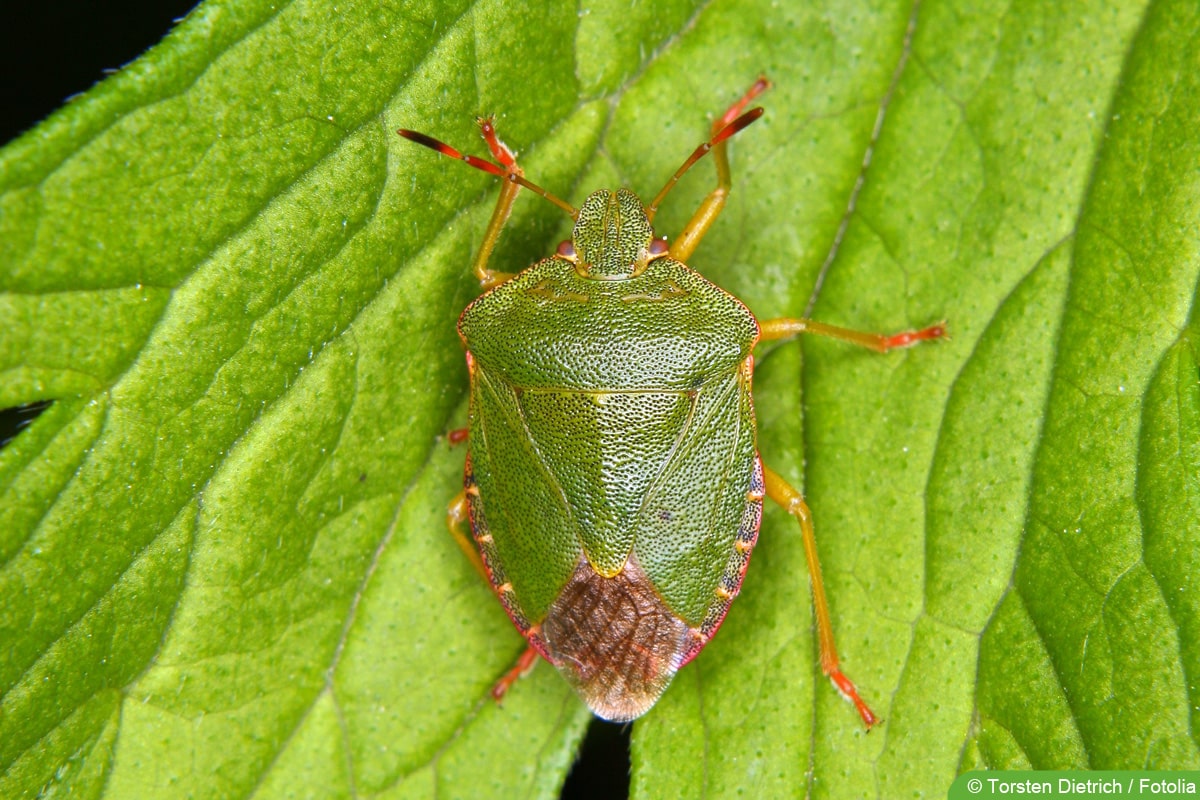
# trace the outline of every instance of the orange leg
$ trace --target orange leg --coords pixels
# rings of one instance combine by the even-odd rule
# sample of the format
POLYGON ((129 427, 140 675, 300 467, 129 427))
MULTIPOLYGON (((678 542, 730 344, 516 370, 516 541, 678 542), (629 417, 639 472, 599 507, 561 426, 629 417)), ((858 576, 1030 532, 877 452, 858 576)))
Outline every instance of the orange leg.
POLYGON ((469 506, 465 490, 458 493, 449 505, 447 515, 447 526, 451 534, 460 548, 485 581, 489 580, 487 571, 477 549, 463 529, 464 523, 469 524, 469 506))
MULTIPOLYGON (((764 480, 767 496, 796 518, 801 527, 804 550, 810 573, 818 633, 819 655, 822 670, 831 680, 840 693, 853 703, 868 729, 878 722, 878 718, 863 700, 854 684, 840 669, 816 545, 811 513, 801 494, 776 473, 764 465, 764 480)), ((806 333, 826 336, 884 353, 896 348, 907 347, 923 341, 945 338, 947 334, 944 321, 920 330, 887 335, 860 332, 802 318, 779 318, 760 322, 760 341, 785 339, 806 333)))
POLYGON ((784 479, 764 465, 764 482, 767 496, 796 518, 800 524, 805 553, 810 575, 818 635, 820 665, 823 673, 828 676, 841 694, 854 704, 868 730, 880 720, 862 698, 853 682, 842 672, 840 668, 815 540, 815 536, 811 513, 801 494, 788 484, 784 479))
MULTIPOLYGON (((469 503, 465 489, 457 494, 448 509, 447 525, 456 542, 486 582, 490 582, 486 568, 476 548, 463 530, 463 525, 469 521, 469 503)), ((521 677, 531 671, 539 658, 538 651, 530 645, 522 654, 516 663, 492 688, 491 695, 499 703, 512 685, 521 677)))
MULTIPOLYGON (((404 129, 397 130, 401 136, 438 152, 448 157, 463 161, 476 168, 503 179, 499 198, 485 232, 483 241, 473 263, 473 270, 484 289, 490 289, 510 278, 511 274, 492 271, 487 265, 501 232, 511 213, 512 207, 521 185, 528 185, 511 149, 497 137, 492 118, 480 117, 476 120, 493 157, 499 164, 462 153, 449 145, 420 132, 404 129)), ((543 196, 549 196, 544 190, 535 187, 543 196)), ((563 202, 554 198, 559 203, 563 202)))
POLYGON ((807 333, 834 338, 884 353, 896 348, 907 347, 923 341, 944 338, 948 336, 944 321, 920 330, 887 335, 860 332, 807 319, 797 318, 779 318, 760 322, 760 341, 784 339, 807 333))
POLYGON ((530 672, 539 660, 540 655, 533 646, 528 646, 518 659, 515 665, 492 687, 491 694, 494 700, 499 703, 514 683, 522 677, 530 672))
MULTIPOLYGON (((484 289, 489 289, 509 279, 511 274, 492 271, 487 265, 502 230, 510 216, 520 185, 510 180, 504 180, 501 184, 500 194, 485 232, 483 241, 473 263, 473 271, 484 289)), ((493 156, 504 166, 509 176, 523 176, 523 172, 516 162, 516 155, 497 136, 491 118, 478 118, 477 122, 493 156)))
MULTIPOLYGON (((670 258, 686 263, 723 209, 731 186, 731 178, 726 143, 723 139, 713 144, 711 151, 716 164, 718 184, 708 195, 670 247, 670 258)), ((713 122, 711 133, 714 137, 737 118, 753 99, 770 87, 770 82, 764 77, 760 77, 744 95, 726 111, 724 115, 713 122)), ((660 197, 673 185, 673 181, 660 193, 660 197)))

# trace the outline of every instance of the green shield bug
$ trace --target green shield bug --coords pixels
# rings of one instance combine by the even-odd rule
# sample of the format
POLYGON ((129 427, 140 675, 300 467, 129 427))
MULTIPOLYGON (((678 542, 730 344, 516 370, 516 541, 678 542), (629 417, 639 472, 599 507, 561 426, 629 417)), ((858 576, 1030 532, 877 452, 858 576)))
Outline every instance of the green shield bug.
POLYGON ((738 593, 758 534, 764 497, 780 504, 799 522, 811 579, 822 669, 870 727, 878 720, 839 666, 808 507, 800 494, 764 464, 758 454, 751 388, 756 343, 814 332, 883 352, 946 335, 942 324, 890 336, 862 333, 794 317, 759 321, 743 304, 684 264, 724 207, 731 184, 726 140, 762 116, 762 108, 743 109, 770 85, 762 77, 712 125, 711 137, 693 152, 648 206, 628 189, 596 191, 577 209, 525 178, 513 152, 498 139, 490 118, 478 121, 495 162, 468 155, 421 133, 401 129, 399 135, 503 179, 500 195, 472 269, 486 291, 463 311, 458 323, 470 374, 469 428, 450 437, 468 442, 463 490, 450 506, 449 525, 460 545, 492 586, 529 648, 492 692, 498 698, 540 657, 552 663, 598 716, 615 721, 633 720, 652 707, 674 677, 713 637, 738 593), (575 221, 572 235, 551 256, 514 275, 493 272, 487 262, 522 186, 564 209, 575 221), (656 237, 651 224, 659 205, 684 172, 711 151, 719 180, 674 243, 656 237))

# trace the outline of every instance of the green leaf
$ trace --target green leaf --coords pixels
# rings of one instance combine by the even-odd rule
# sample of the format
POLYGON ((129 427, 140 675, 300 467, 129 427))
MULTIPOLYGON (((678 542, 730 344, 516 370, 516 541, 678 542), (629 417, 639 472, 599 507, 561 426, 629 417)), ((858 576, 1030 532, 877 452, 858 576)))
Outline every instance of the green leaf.
MULTIPOLYGON (((445 532, 445 506, 459 486, 462 455, 443 435, 464 422, 465 370, 453 320, 478 291, 468 268, 497 194, 493 180, 395 137, 406 126, 482 154, 471 119, 490 112, 530 178, 568 199, 620 183, 651 195, 706 134, 707 123, 763 72, 774 80, 763 119, 732 141, 733 195, 692 262, 764 318, 802 314, 826 263, 813 315, 830 323, 886 332, 948 319, 953 339, 881 357, 822 340, 761 349, 754 387, 763 459, 804 489, 812 506, 843 666, 885 721, 870 736, 816 668, 808 586, 795 522, 770 509, 742 593, 717 637, 632 732, 635 797, 892 797, 943 792, 958 771, 977 766, 1197 768, 1200 701, 1200 375, 1195 314, 1200 218, 1200 13, 1192 2, 843 3, 796 8, 754 0, 514 9, 501 3, 409 5, 208 0, 156 48, 0 152, 0 407, 54 401, 0 456, 0 797, 556 796, 589 716, 552 669, 541 665, 496 708, 487 692, 523 648, 498 603, 445 532)), ((511 272, 550 252, 570 228, 559 210, 524 193, 492 265, 511 272)), ((715 181, 704 163, 684 178, 655 221, 674 236, 715 181)))

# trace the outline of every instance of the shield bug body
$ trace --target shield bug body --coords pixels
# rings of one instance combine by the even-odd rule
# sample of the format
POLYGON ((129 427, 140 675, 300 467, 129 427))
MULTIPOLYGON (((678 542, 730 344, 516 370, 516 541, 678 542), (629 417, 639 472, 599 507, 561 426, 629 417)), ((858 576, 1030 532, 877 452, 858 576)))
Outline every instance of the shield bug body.
POLYGON ((800 494, 763 464, 757 452, 751 386, 755 343, 816 332, 882 351, 945 335, 942 325, 889 336, 855 332, 803 319, 757 320, 747 307, 684 264, 723 207, 730 184, 725 141, 759 117, 763 109, 743 110, 769 84, 762 78, 712 126, 712 138, 698 147, 648 207, 630 190, 595 191, 578 210, 528 180, 487 119, 479 123, 496 163, 465 155, 423 134, 401 129, 400 135, 505 179, 501 195, 473 267, 486 292, 465 309, 458 322, 470 373, 470 419, 464 489, 450 506, 450 529, 491 585, 530 647, 493 693, 498 697, 541 656, 555 665, 597 715, 612 720, 633 720, 653 706, 678 669, 695 657, 716 632, 741 585, 758 534, 764 497, 782 504, 800 523, 811 576, 823 671, 856 707, 868 728, 877 719, 838 665, 809 512, 800 494), (529 188, 564 209, 576 220, 571 237, 554 254, 516 275, 495 274, 486 264, 520 187, 529 188), (672 245, 655 236, 651 224, 659 203, 691 164, 712 151, 719 182, 672 245), (469 520, 471 540, 461 530, 469 520))

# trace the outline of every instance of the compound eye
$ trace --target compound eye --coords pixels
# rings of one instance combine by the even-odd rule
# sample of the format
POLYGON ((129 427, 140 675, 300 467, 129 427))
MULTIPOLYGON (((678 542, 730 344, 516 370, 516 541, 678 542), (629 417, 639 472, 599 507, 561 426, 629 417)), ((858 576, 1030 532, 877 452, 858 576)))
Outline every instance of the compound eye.
POLYGON ((651 260, 666 256, 669 252, 669 245, 665 238, 658 238, 652 240, 648 248, 648 253, 651 260))
POLYGON ((573 263, 577 262, 577 256, 573 241, 568 239, 560 242, 556 249, 556 254, 561 257, 573 263))

